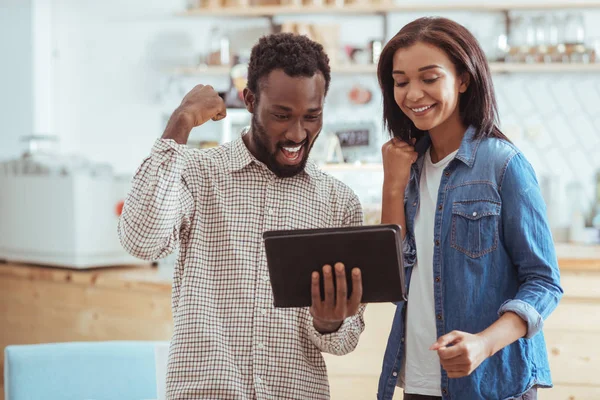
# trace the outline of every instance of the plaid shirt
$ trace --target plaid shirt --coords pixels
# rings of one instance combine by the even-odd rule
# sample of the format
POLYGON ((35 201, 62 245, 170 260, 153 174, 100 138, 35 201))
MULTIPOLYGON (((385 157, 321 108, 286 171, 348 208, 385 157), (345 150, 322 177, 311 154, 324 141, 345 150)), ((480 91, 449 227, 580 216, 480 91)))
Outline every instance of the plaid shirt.
POLYGON ((174 330, 170 349, 167 378, 168 399, 222 399, 226 400, 275 399, 328 399, 329 393, 326 366, 321 352, 343 355, 353 350, 364 327, 362 305, 358 315, 346 319, 337 332, 321 336, 314 328, 308 309, 274 309, 262 235, 265 230, 313 228, 362 224, 362 210, 357 196, 345 185, 321 171, 310 160, 302 173, 290 178, 277 178, 265 165, 254 158, 240 138, 230 143, 207 150, 192 150, 171 140, 158 140, 136 174, 119 223, 119 233, 122 244, 134 256, 150 260, 163 258, 179 246, 179 254, 174 273, 172 300, 174 330))

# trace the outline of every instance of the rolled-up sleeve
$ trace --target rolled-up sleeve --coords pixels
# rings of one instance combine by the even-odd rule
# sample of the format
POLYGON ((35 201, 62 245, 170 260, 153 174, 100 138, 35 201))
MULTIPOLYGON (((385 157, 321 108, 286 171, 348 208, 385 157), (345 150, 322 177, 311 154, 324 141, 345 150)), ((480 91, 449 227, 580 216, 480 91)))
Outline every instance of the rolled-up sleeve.
POLYGON ((344 355, 353 351, 358 344, 359 338, 365 327, 363 316, 366 305, 361 305, 356 315, 346 318, 338 330, 332 333, 322 334, 315 329, 310 316, 310 323, 307 324, 309 337, 313 343, 320 351, 336 355, 344 355))
POLYGON ((517 300, 506 300, 500 308, 498 313, 500 316, 507 312, 512 312, 516 314, 527 323, 527 333, 525 338, 531 338, 541 330, 543 326, 544 320, 539 312, 535 308, 525 301, 516 299, 517 300))
POLYGON ((516 154, 507 163, 501 185, 503 236, 506 249, 517 271, 520 285, 515 297, 504 302, 499 309, 499 315, 512 311, 521 317, 527 324, 526 338, 531 338, 541 330, 545 320, 555 309, 563 294, 560 284, 560 275, 553 241, 546 215, 546 207, 533 169, 521 154, 516 154))

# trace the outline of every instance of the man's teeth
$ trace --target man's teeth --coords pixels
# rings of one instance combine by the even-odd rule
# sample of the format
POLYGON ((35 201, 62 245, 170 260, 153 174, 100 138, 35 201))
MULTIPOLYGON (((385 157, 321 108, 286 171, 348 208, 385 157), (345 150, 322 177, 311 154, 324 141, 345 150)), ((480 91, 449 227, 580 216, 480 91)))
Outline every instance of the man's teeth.
POLYGON ((298 152, 301 148, 303 146, 299 146, 297 147, 282 147, 288 152, 293 153, 298 152))
POLYGON ((410 109, 414 111, 415 112, 422 112, 427 110, 433 106, 434 105, 428 105, 430 106, 426 106, 418 108, 412 108, 410 109))

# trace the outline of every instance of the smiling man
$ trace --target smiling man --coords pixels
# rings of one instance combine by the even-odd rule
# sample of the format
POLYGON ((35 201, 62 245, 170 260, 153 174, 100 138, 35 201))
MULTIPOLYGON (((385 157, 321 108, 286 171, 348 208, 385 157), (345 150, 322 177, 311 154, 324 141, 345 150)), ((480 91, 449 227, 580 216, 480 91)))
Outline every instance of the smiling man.
MULTIPOLYGON (((191 129, 208 121, 222 119, 226 114, 224 103, 212 87, 199 85, 186 95, 171 117, 162 138, 158 140, 134 177, 132 189, 125 203, 118 229, 122 244, 132 255, 151 260, 162 258, 179 246, 180 251, 174 274, 172 301, 174 328, 169 355, 167 389, 169 399, 218 399, 237 400, 266 399, 328 399, 330 394, 322 351, 340 355, 353 351, 364 328, 360 270, 352 270, 353 290, 349 300, 344 294, 346 282, 343 265, 323 266, 325 297, 306 309, 275 309, 262 238, 263 231, 278 229, 295 229, 355 225, 362 224, 362 211, 357 196, 345 185, 320 171, 307 157, 322 127, 324 102, 330 80, 330 67, 322 46, 302 36, 279 34, 264 37, 252 50, 244 99, 247 109, 252 115, 251 127, 239 139, 213 149, 193 151, 185 146, 191 129)), ((320 298, 317 273, 312 279, 313 298, 320 298)))

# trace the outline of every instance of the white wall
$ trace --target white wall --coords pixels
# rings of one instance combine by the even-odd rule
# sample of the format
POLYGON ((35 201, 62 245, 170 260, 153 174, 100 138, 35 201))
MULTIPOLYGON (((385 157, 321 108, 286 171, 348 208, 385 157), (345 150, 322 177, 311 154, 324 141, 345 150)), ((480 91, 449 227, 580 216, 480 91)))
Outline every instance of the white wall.
MULTIPOLYGON (((109 162, 120 172, 129 174, 133 172, 163 128, 164 118, 178 103, 183 94, 195 83, 223 84, 227 82, 214 77, 198 78, 177 81, 165 92, 169 75, 164 72, 167 66, 195 62, 206 45, 210 29, 217 25, 233 31, 246 27, 267 27, 265 20, 183 18, 174 15, 185 8, 186 0, 35 0, 35 4, 52 3, 52 27, 50 47, 44 54, 52 54, 53 80, 51 87, 53 115, 48 124, 60 136, 62 152, 77 152, 97 161, 109 162)), ((17 136, 32 132, 31 63, 29 15, 21 0, 0 0, 4 11, 0 15, 0 50, 9 55, 0 65, 0 78, 3 84, 0 93, 1 130, 0 157, 16 153, 17 136)), ((580 89, 589 87, 592 94, 598 92, 600 74, 585 75, 534 74, 495 77, 504 125, 524 138, 527 131, 539 131, 545 139, 543 107, 536 103, 546 100, 540 89, 551 87, 551 92, 563 92, 566 98, 594 97, 580 89), (521 85, 532 85, 532 102, 538 107, 530 107, 523 113, 521 85)), ((353 118, 379 121, 382 115, 375 76, 334 76, 325 118, 353 118), (373 102, 365 107, 352 106, 347 102, 346 92, 357 82, 370 87, 375 95, 373 102)), ((380 37, 382 28, 381 18, 374 16, 359 17, 311 16, 296 19, 341 23, 341 39, 344 44, 365 45, 370 39, 380 37)), ((495 26, 499 28, 499 14, 459 12, 443 14, 465 24, 476 34, 484 47, 490 46, 495 26)), ((541 168, 553 167, 556 153, 578 141, 562 141, 555 135, 548 146, 548 140, 530 146, 532 158, 543 159, 535 164, 541 168), (544 161, 546 150, 550 156, 544 161)), ((569 131, 563 134, 573 137, 580 135, 588 142, 599 138, 598 115, 591 110, 578 125, 581 129, 572 127, 567 114, 562 122, 569 131)), ((407 22, 423 14, 417 13, 398 13, 389 17, 388 37, 396 32, 407 22)), ((590 37, 600 37, 600 11, 585 11, 586 25, 590 37)), ((572 180, 578 168, 579 152, 574 149, 567 178, 572 180)), ((590 172, 597 166, 587 161, 590 172)))
POLYGON ((30 1, 22 0, 0 0, 0 160, 16 156, 21 152, 19 137, 32 134, 33 95, 32 90, 32 42, 30 1))

